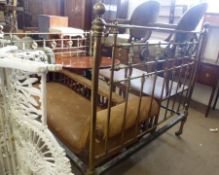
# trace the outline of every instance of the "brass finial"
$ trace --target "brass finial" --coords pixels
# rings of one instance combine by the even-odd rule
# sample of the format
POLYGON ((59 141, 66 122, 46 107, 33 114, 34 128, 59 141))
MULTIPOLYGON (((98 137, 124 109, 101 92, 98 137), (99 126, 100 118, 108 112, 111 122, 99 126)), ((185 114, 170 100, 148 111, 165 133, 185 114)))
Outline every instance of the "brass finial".
POLYGON ((99 1, 99 2, 96 3, 93 8, 94 14, 98 16, 98 17, 102 16, 105 12, 105 8, 104 4, 99 1))
POLYGON ((98 32, 102 35, 101 33, 102 33, 105 27, 105 22, 103 18, 102 20, 101 16, 104 14, 105 10, 105 7, 103 3, 99 2, 98 2, 94 5, 93 10, 93 11, 96 16, 96 17, 92 23, 92 29, 95 33, 98 32))

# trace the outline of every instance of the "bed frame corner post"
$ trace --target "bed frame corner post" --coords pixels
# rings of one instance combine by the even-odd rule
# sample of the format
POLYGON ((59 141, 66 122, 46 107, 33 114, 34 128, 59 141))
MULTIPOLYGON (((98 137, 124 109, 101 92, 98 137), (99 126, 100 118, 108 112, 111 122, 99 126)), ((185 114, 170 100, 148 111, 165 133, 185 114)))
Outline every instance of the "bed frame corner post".
POLYGON ((176 136, 180 136, 183 132, 183 128, 185 123, 187 120, 188 115, 188 111, 190 104, 195 83, 196 79, 196 76, 201 59, 202 53, 203 55, 204 45, 208 31, 208 25, 204 25, 204 27, 199 37, 198 42, 197 50, 195 56, 195 65, 194 70, 192 75, 191 86, 189 90, 189 94, 187 98, 186 96, 186 102, 184 106, 184 117, 181 122, 179 130, 176 133, 175 131, 176 136))
POLYGON ((101 44, 103 33, 105 27, 105 23, 103 19, 100 17, 104 14, 105 10, 105 6, 101 2, 97 2, 94 6, 93 9, 94 13, 96 16, 92 23, 93 51, 93 57, 92 78, 92 82, 91 103, 91 117, 90 121, 89 150, 89 164, 88 169, 86 174, 89 175, 94 175, 95 173, 95 145, 96 125, 97 104, 98 82, 99 71, 99 67, 101 60, 101 44))
POLYGON ((185 122, 186 123, 188 115, 188 108, 189 108, 188 104, 185 104, 183 114, 184 117, 182 118, 179 129, 177 129, 179 130, 175 132, 175 135, 178 136, 182 135, 184 126, 185 122))
POLYGON ((192 95, 193 92, 196 79, 196 77, 199 65, 201 61, 201 58, 203 54, 203 52, 205 45, 205 41, 207 36, 208 30, 208 25, 204 25, 204 27, 201 32, 199 37, 198 42, 197 50, 195 56, 195 62, 196 60, 194 71, 192 77, 192 83, 188 97, 187 96, 188 108, 190 105, 190 103, 192 95))

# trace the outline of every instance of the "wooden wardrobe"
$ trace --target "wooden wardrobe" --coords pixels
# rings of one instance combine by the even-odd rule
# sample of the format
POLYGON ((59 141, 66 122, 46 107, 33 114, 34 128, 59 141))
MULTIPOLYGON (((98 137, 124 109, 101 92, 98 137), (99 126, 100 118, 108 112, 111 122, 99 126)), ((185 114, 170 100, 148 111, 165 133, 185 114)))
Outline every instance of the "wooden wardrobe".
POLYGON ((21 22, 23 23, 22 26, 25 27, 38 27, 38 16, 41 14, 56 15, 60 16, 61 14, 62 0, 23 0, 22 4, 23 4, 24 7, 23 18, 21 22))
POLYGON ((92 7, 94 3, 94 0, 64 0, 64 16, 68 16, 69 20, 69 26, 85 29, 90 29, 92 18, 92 7))

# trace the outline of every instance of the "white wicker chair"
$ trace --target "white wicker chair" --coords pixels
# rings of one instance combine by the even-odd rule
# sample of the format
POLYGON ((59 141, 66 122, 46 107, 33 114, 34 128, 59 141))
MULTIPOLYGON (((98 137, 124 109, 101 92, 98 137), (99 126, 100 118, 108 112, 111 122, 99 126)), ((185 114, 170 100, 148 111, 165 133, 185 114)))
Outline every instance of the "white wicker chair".
POLYGON ((23 59, 16 57, 16 47, 9 47, 0 49, 0 80, 1 97, 0 110, 0 175, 27 175, 31 174, 46 175, 72 175, 70 163, 66 156, 64 151, 48 128, 47 125, 46 96, 46 76, 48 71, 56 71, 61 69, 61 65, 54 65, 41 62, 27 60, 25 57, 23 59), (15 53, 11 54, 12 49, 15 53))

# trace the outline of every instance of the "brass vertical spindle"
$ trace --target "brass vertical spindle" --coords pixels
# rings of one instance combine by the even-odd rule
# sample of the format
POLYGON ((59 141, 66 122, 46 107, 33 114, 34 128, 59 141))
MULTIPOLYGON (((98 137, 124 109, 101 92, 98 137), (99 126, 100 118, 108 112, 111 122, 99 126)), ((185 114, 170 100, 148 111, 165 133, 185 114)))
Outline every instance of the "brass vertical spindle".
POLYGON ((139 98, 138 108, 136 121, 135 128, 135 135, 136 137, 138 133, 138 129, 139 125, 138 127, 140 118, 140 113, 142 98, 144 85, 145 79, 145 74, 142 74, 141 81, 141 87, 140 91, 139 98))
POLYGON ((187 100, 189 93, 189 89, 191 88, 192 84, 192 74, 194 73, 194 69, 193 68, 195 67, 193 63, 192 67, 191 65, 188 71, 188 75, 190 75, 190 77, 188 81, 188 89, 185 96, 185 100, 184 100, 183 104, 185 107, 186 102, 187 104, 187 100))
POLYGON ((175 74, 175 66, 174 69, 173 68, 171 75, 172 73, 171 77, 171 81, 170 90, 168 88, 169 93, 168 91, 168 97, 165 111, 164 117, 166 120, 168 111, 170 100, 171 95, 172 91, 173 85, 175 74))
POLYGON ((93 9, 95 14, 96 14, 96 17, 92 23, 93 36, 94 40, 93 51, 93 59, 92 78, 92 82, 91 101, 91 112, 90 127, 90 131, 89 150, 89 163, 88 170, 87 174, 93 175, 95 172, 94 173, 95 165, 95 147, 96 127, 96 123, 97 103, 98 83, 99 70, 99 66, 101 59, 101 41, 105 24, 104 20, 100 17, 104 14, 105 10, 105 9, 104 5, 100 2, 99 2, 95 4, 93 9))
MULTIPOLYGON (((154 97, 155 90, 156 86, 157 76, 157 71, 155 71, 155 75, 153 83, 153 88, 151 96, 150 104, 148 113, 148 117, 151 117, 151 111, 154 97)), ((153 117, 152 120, 151 119, 150 124, 153 124, 153 117)))
POLYGON ((208 25, 205 25, 203 31, 200 35, 199 39, 198 40, 198 48, 196 52, 195 59, 196 61, 194 67, 195 65, 193 76, 192 74, 191 87, 189 90, 189 93, 187 98, 188 104, 187 103, 187 108, 189 108, 190 102, 191 97, 193 92, 195 82, 197 71, 201 58, 204 48, 204 42, 203 42, 205 39, 207 35, 208 29, 208 25))
POLYGON ((129 93, 130 85, 131 81, 130 76, 129 76, 127 81, 129 81, 125 83, 127 83, 125 95, 125 105, 123 117, 122 129, 121 142, 120 141, 122 147, 124 143, 125 132, 126 124, 127 111, 128 105, 129 93))
POLYGON ((164 73, 164 80, 162 86, 161 95, 160 99, 162 102, 163 98, 166 98, 162 96, 164 96, 164 92, 165 86, 167 82, 168 70, 169 69, 165 68, 164 73))
POLYGON ((182 92, 180 94, 180 98, 177 110, 177 113, 180 109, 180 107, 182 103, 183 94, 185 89, 187 76, 189 75, 189 65, 187 65, 185 69, 185 71, 184 76, 185 76, 182 83, 182 92))
MULTIPOLYGON (((181 86, 181 82, 180 82, 182 74, 183 66, 182 68, 182 64, 179 71, 179 72, 177 84, 177 86, 174 94, 176 94, 177 94, 178 91, 180 86, 181 86)), ((176 100, 176 95, 174 97, 174 98, 172 106, 172 111, 173 111, 175 106, 176 100)))
POLYGON ((109 86, 109 96, 108 101, 107 118, 107 128, 106 132, 105 149, 105 154, 107 154, 108 150, 109 133, 110 127, 109 129, 110 123, 111 108, 112 102, 112 96, 113 86, 115 66, 114 63, 115 65, 115 60, 116 48, 117 36, 118 32, 116 28, 113 31, 113 42, 112 59, 111 72, 109 84, 110 88, 109 86))

